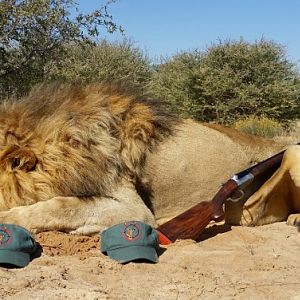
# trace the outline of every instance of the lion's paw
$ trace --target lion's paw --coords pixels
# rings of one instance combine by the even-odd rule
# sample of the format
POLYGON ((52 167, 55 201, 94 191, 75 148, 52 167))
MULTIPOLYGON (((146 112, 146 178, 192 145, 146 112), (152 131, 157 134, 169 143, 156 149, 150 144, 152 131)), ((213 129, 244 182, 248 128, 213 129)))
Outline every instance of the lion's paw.
POLYGON ((17 215, 16 215, 10 212, 14 209, 9 210, 11 211, 1 211, 0 214, 0 222, 3 223, 17 224, 23 226, 23 224, 20 224, 20 220, 17 215))
POLYGON ((287 224, 289 225, 293 225, 296 226, 300 225, 300 214, 293 214, 289 215, 289 216, 287 220, 287 224))

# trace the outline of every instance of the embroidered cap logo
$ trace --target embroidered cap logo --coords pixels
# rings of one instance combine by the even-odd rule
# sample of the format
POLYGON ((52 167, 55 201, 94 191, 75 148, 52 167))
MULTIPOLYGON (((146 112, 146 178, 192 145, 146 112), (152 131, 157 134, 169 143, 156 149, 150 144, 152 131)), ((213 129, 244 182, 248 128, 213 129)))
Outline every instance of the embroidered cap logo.
POLYGON ((122 231, 122 235, 126 240, 131 241, 135 241, 141 238, 141 234, 142 234, 140 225, 138 223, 134 222, 129 222, 131 223, 125 223, 123 228, 122 231))
POLYGON ((1 226, 3 227, 0 227, 0 247, 3 246, 4 246, 11 243, 13 239, 12 232, 11 234, 10 230, 5 227, 1 226))

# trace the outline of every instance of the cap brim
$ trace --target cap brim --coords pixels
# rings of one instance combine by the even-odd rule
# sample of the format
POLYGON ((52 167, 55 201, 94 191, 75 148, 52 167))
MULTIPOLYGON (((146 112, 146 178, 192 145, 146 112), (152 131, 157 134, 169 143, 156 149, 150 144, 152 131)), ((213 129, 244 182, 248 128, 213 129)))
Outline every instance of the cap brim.
POLYGON ((20 252, 9 250, 0 250, 0 264, 10 264, 19 267, 24 267, 28 265, 30 261, 30 255, 27 253, 20 252))
POLYGON ((143 259, 156 263, 158 259, 157 254, 155 248, 151 247, 139 246, 128 246, 130 247, 125 247, 107 251, 107 255, 111 258, 123 263, 129 262, 134 260, 143 259))

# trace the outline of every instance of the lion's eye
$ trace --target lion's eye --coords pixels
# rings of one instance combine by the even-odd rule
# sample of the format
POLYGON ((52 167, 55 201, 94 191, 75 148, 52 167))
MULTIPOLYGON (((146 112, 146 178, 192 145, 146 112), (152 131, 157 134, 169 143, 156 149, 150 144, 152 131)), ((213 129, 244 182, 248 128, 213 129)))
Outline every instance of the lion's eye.
POLYGON ((12 169, 17 168, 20 164, 20 158, 14 158, 12 161, 12 169))

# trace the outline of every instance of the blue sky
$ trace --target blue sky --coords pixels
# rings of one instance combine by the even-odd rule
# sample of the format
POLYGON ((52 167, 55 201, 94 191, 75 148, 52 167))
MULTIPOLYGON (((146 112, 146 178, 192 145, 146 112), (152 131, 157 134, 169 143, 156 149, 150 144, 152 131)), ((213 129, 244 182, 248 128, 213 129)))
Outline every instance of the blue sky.
MULTIPOLYGON (((113 16, 115 21, 125 29, 125 36, 133 40, 137 46, 144 50, 150 58, 155 60, 161 56, 171 56, 179 51, 197 48, 202 50, 219 40, 237 40, 241 37, 250 42, 264 38, 284 45, 289 59, 300 66, 300 0, 294 0, 167 0, 120 0, 110 6, 109 10, 113 16)), ((98 0, 78 0, 80 10, 87 12, 104 3, 98 0)), ((120 34, 109 35, 109 40, 118 40, 122 39, 120 34)))

